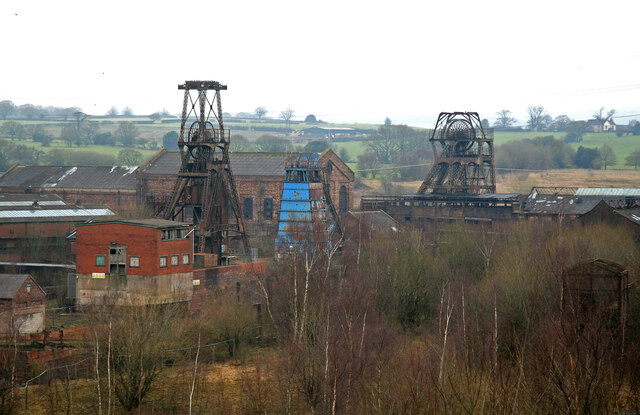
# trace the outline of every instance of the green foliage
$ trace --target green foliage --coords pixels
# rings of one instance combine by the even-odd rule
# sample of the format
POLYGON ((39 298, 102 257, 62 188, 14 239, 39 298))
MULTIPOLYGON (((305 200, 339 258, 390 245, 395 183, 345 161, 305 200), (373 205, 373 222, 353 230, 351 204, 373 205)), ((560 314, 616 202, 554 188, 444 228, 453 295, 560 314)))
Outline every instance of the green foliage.
POLYGON ((304 146, 303 151, 309 153, 320 153, 331 146, 324 140, 316 140, 308 143, 304 146))
POLYGON ((565 138, 565 141, 570 142, 579 142, 583 140, 583 136, 589 131, 588 123, 584 121, 573 121, 571 122, 567 122, 565 128, 568 133, 565 138))
POLYGON ((231 152, 242 152, 251 151, 253 147, 253 143, 249 142, 245 137, 241 135, 235 134, 230 137, 230 141, 229 150, 231 152))
POLYGON ((378 166, 379 168, 379 157, 377 153, 373 152, 368 152, 358 156, 358 170, 366 170, 360 173, 365 176, 369 173, 371 173, 372 178, 375 178, 377 171, 378 166))
POLYGON ((255 144, 258 150, 264 152, 284 152, 292 150, 292 145, 290 141, 285 138, 267 134, 263 134, 256 140, 255 144))
POLYGON ((391 163, 397 156, 411 153, 417 151, 426 145, 427 141, 424 131, 415 129, 404 125, 385 125, 378 128, 369 138, 365 140, 365 144, 369 152, 377 153, 379 158, 380 163, 391 163))
POLYGON ((164 148, 170 151, 176 151, 179 149, 178 146, 179 134, 175 131, 170 131, 165 134, 164 135, 162 140, 164 148))
POLYGON ((315 115, 314 114, 310 114, 306 116, 304 120, 305 123, 311 123, 309 124, 317 123, 317 119, 315 115))
POLYGON ((588 148, 580 146, 576 152, 574 162, 575 166, 579 168, 589 169, 590 168, 599 169, 602 165, 602 160, 599 153, 597 148, 588 148))
POLYGON ((125 149, 118 152, 117 163, 121 166, 136 166, 142 163, 142 155, 139 151, 131 149, 125 149))
POLYGON ((557 140, 552 136, 545 136, 532 139, 525 139, 513 141, 503 144, 496 149, 497 167, 532 169, 541 169, 566 168, 570 166, 575 153, 568 144, 561 140, 557 140))
POLYGON ((123 121, 119 123, 117 128, 113 134, 116 139, 125 147, 133 147, 135 140, 140 134, 138 129, 134 123, 127 121, 123 121))
POLYGON ((17 138, 18 140, 22 139, 25 135, 26 131, 22 124, 15 121, 5 121, 0 128, 0 132, 5 136, 9 137, 13 140, 17 138))

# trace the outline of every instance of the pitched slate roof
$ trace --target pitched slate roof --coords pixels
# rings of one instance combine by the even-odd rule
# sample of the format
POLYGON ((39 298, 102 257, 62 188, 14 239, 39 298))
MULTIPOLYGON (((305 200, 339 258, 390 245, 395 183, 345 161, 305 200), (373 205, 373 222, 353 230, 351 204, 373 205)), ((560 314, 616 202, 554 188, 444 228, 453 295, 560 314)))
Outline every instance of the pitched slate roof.
POLYGON ((20 288, 24 283, 30 276, 27 274, 0 274, 0 299, 12 299, 20 288))
POLYGON ((85 166, 28 166, 16 165, 0 177, 0 187, 41 188, 90 189, 136 190, 136 174, 137 166, 129 167, 85 166))
MULTIPOLYGON (((231 167, 235 176, 284 176, 285 172, 285 162, 289 156, 291 157, 290 153, 268 153, 264 152, 260 153, 250 152, 232 152, 230 156, 231 167)), ((144 173, 151 174, 176 174, 180 170, 181 160, 179 152, 164 152, 150 162, 149 166, 144 168, 144 173)))

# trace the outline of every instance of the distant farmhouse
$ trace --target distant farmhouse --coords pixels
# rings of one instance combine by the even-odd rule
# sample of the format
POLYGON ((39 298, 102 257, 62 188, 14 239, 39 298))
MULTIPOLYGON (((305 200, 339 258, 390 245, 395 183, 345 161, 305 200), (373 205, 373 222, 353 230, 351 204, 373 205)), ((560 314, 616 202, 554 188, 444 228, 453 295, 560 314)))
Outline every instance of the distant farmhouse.
POLYGON ((368 130, 364 130, 352 128, 344 127, 321 127, 315 126, 305 129, 301 130, 300 137, 309 138, 320 138, 332 140, 338 138, 352 137, 361 136, 371 132, 368 130))
POLYGON ((586 122, 590 131, 595 133, 610 132, 616 132, 617 126, 612 118, 604 121, 596 119, 591 119, 586 122))

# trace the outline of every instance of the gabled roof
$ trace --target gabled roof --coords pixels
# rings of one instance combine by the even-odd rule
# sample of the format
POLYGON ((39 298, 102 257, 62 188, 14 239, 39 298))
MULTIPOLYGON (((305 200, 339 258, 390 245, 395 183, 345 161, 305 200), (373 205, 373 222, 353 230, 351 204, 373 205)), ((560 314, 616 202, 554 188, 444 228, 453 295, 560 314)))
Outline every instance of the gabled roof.
MULTIPOLYGON (((266 153, 234 152, 229 154, 231 166, 234 176, 284 176, 285 172, 284 166, 286 160, 290 153, 266 153)), ((166 151, 160 153, 149 162, 148 166, 143 167, 143 172, 147 174, 177 174, 181 166, 181 159, 180 152, 174 152, 166 151)))
MULTIPOLYGON (((15 295, 25 282, 26 280, 30 278, 30 274, 0 274, 0 298, 5 300, 9 299, 13 299, 15 295)), ((37 288, 44 292, 35 281, 33 281, 37 288)))
MULTIPOLYGON (((298 157, 300 153, 296 152, 292 153, 264 152, 233 152, 229 154, 231 166, 234 176, 285 176, 285 162, 290 159, 298 157)), ((146 174, 177 174, 181 166, 181 161, 180 152, 162 150, 145 165, 140 170, 146 174)), ((320 158, 324 157, 331 149, 328 149, 319 154, 320 158)))
POLYGON ((30 166, 16 165, 0 176, 0 188, 5 187, 34 188, 92 189, 136 190, 136 174, 137 166, 129 167, 87 166, 30 166))

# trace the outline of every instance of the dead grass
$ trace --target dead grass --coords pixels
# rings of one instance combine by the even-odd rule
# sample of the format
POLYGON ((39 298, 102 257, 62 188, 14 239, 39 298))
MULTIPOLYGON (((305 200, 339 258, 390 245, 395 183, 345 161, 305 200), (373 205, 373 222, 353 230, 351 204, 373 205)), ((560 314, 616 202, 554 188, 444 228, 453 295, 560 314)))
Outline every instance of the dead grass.
MULTIPOLYGON (((528 194, 533 186, 600 187, 640 187, 640 171, 627 170, 557 169, 540 172, 521 172, 497 173, 497 193, 517 193, 528 194)), ((354 190, 354 202, 355 208, 359 208, 361 196, 366 195, 380 195, 385 194, 382 179, 361 179, 363 186, 354 190)), ((423 181, 393 182, 392 186, 400 190, 395 193, 409 194, 416 193, 422 182, 423 181)))
POLYGON ((503 174, 498 174, 497 179, 497 192, 504 193, 528 193, 533 186, 556 186, 579 187, 638 187, 640 184, 640 171, 626 170, 596 170, 574 169, 562 169, 560 170, 550 170, 542 172, 519 172, 503 174))

